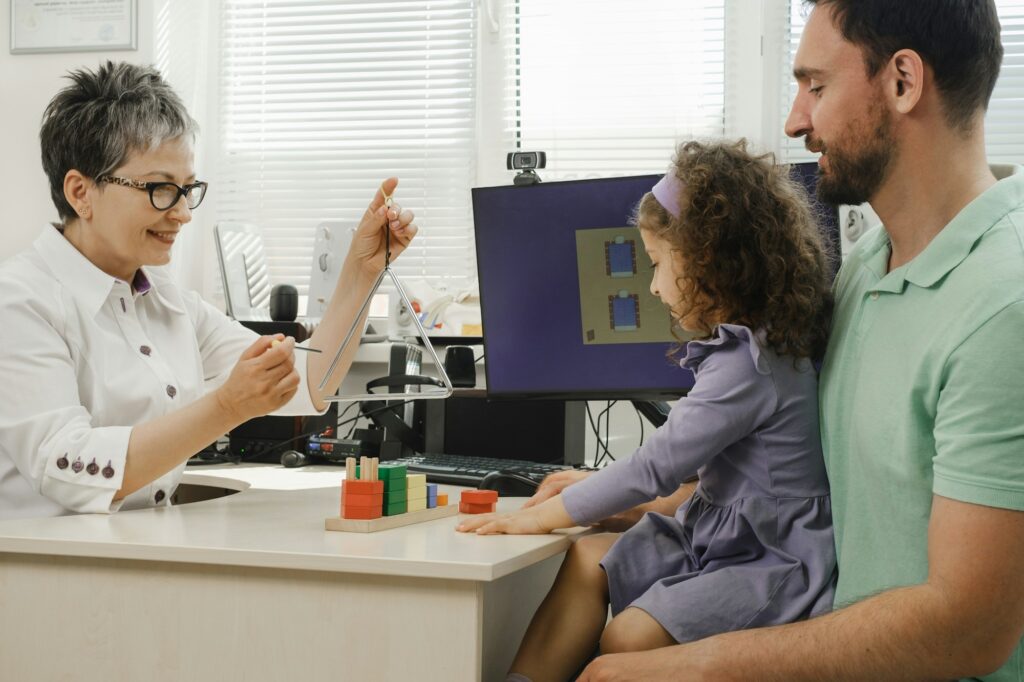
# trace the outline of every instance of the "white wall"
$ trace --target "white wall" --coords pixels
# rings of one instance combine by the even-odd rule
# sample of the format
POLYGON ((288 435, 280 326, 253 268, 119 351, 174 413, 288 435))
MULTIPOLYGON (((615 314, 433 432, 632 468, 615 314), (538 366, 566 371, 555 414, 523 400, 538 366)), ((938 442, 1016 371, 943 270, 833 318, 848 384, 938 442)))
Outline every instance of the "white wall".
POLYGON ((0 34, 3 43, 0 47, 0 203, 4 208, 0 236, 0 261, 26 248, 45 224, 57 219, 56 210, 50 198, 48 183, 41 165, 38 135, 42 114, 49 101, 67 82, 63 77, 68 71, 83 67, 93 68, 106 59, 139 63, 151 63, 153 55, 153 0, 139 0, 138 33, 138 49, 134 51, 39 54, 10 54, 10 2, 3 3, 0 13, 0 34))

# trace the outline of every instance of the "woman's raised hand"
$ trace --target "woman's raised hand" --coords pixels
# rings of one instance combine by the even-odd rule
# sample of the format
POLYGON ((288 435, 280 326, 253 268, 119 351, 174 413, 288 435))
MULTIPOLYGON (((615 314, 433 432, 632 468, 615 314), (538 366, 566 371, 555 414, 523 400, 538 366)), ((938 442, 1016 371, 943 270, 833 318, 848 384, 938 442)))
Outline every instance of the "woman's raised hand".
POLYGON ((385 237, 385 229, 390 230, 390 257, 392 261, 404 251, 419 230, 414 221, 415 216, 411 210, 404 209, 393 199, 389 208, 387 201, 394 193, 398 184, 398 178, 391 177, 382 182, 365 212, 353 237, 348 256, 365 274, 376 277, 384 267, 387 248, 385 237))
POLYGON ((262 336, 243 352, 225 383, 216 390, 217 402, 226 413, 239 423, 255 417, 266 415, 287 403, 295 393, 300 383, 300 378, 294 366, 294 339, 280 334, 273 336, 262 336))

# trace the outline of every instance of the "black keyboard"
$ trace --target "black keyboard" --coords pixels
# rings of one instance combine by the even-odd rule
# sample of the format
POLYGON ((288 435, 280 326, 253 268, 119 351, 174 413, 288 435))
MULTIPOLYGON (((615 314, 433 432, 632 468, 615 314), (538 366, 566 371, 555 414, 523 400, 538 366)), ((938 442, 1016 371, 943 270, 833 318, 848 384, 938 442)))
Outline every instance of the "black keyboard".
POLYGON ((528 461, 458 455, 428 454, 406 457, 394 462, 406 464, 409 472, 426 474, 429 482, 466 486, 477 487, 485 476, 493 472, 515 472, 531 478, 538 483, 549 474, 575 468, 569 465, 546 464, 528 461))

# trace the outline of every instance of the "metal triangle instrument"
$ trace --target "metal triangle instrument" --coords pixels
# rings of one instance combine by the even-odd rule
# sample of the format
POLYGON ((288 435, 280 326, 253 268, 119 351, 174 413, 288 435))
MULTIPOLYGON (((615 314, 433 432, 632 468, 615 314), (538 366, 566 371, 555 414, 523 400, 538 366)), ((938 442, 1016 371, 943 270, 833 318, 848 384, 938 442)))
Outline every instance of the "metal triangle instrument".
MULTIPOLYGON (((422 386, 418 392, 368 393, 357 395, 336 395, 325 397, 324 402, 354 402, 366 400, 414 399, 444 399, 452 396, 453 388, 442 362, 430 342, 426 332, 402 284, 390 266, 390 226, 385 222, 385 265, 363 303, 352 324, 344 340, 333 359, 319 387, 321 391, 325 388, 338 363, 359 329, 373 297, 383 282, 385 277, 389 277, 411 316, 417 329, 420 341, 433 361, 440 381, 438 387, 422 386)), ((382 186, 381 191, 385 199, 385 206, 389 208, 393 205, 392 197, 385 193, 382 186)))

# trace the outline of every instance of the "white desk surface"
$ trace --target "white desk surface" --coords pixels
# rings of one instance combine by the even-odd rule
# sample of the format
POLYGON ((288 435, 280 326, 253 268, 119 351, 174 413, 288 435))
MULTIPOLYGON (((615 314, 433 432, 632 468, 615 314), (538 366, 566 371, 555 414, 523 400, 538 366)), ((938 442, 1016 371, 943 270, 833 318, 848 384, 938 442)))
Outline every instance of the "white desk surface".
MULTIPOLYGON (((172 507, 38 519, 0 521, 0 552, 276 568, 481 581, 492 581, 566 550, 576 529, 545 536, 478 536, 454 531, 461 515, 368 534, 325 531, 324 518, 339 515, 341 467, 315 466, 287 470, 279 465, 242 464, 187 469, 181 483, 241 490, 224 497, 172 507)), ((511 511, 522 505, 523 498, 499 499, 498 511, 511 511)), ((438 488, 457 504, 460 488, 442 485, 438 488)))

